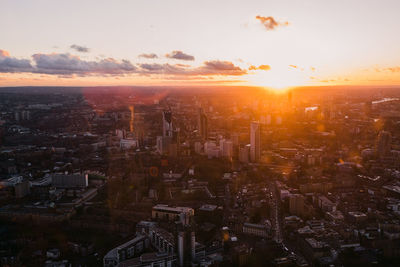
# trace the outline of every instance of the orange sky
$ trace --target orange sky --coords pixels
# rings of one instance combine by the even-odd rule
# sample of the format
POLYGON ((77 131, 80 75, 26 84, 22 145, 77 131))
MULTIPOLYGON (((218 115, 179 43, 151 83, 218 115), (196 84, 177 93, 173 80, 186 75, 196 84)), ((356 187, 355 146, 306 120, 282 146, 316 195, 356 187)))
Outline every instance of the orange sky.
POLYGON ((85 86, 96 85, 253 85, 277 88, 314 85, 400 85, 400 37, 398 33, 400 2, 393 0, 374 1, 370 0, 326 1, 313 0, 213 1, 150 0, 146 1, 75 1, 54 2, 49 0, 29 1, 15 1, 7 0, 2 2, 0 57, 0 86, 41 85, 85 86))

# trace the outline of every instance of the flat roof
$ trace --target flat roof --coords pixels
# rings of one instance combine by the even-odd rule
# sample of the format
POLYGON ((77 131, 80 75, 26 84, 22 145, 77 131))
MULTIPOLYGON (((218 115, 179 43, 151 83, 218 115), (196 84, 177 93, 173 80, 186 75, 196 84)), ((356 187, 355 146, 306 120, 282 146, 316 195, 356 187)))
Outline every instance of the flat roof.
POLYGON ((136 237, 131 240, 124 243, 120 245, 119 246, 114 248, 107 253, 104 257, 105 258, 112 258, 117 257, 118 250, 122 249, 128 246, 137 242, 141 241, 141 240, 146 238, 146 236, 139 234, 136 237))
POLYGON ((255 224, 249 223, 245 223, 244 222, 243 227, 248 227, 262 229, 266 229, 266 226, 262 224, 255 224))
POLYGON ((165 211, 176 212, 189 212, 193 211, 193 209, 189 207, 172 207, 165 205, 159 204, 155 206, 154 205, 153 210, 165 211))

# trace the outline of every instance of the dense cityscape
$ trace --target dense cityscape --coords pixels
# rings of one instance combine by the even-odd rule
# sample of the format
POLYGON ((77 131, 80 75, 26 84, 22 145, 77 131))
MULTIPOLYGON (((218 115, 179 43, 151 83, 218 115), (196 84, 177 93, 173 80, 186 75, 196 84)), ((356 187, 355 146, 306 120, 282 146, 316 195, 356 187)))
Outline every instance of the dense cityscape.
POLYGON ((94 87, 5 87, 0 89, 0 260, 2 266, 319 266, 365 266, 376 265, 397 266, 400 255, 399 209, 400 205, 400 94, 397 89, 355 88, 300 88, 279 92, 250 87, 240 87, 188 90, 184 88, 94 87))
POLYGON ((400 0, 357 0, 335 1, 307 0, 83 0, 0 0, 0 267, 308 267, 400 266, 400 27, 400 0))

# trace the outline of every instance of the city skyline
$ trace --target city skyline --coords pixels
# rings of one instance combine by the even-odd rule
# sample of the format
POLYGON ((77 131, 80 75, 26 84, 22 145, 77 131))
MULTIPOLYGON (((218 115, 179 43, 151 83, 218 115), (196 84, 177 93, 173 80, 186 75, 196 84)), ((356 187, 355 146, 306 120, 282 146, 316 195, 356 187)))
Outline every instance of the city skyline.
POLYGON ((20 1, 0 0, 0 266, 91 267, 164 267, 359 266, 400 266, 400 38, 398 33, 400 2, 393 0, 247 0, 152 0, 20 1))

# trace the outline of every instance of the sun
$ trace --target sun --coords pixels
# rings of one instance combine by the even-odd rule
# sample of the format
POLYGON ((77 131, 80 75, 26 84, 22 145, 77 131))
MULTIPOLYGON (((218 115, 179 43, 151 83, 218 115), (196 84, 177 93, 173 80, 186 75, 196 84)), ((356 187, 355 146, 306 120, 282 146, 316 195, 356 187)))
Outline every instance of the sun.
POLYGON ((248 76, 248 81, 253 85, 267 87, 277 91, 284 91, 287 89, 292 87, 308 85, 309 83, 308 79, 304 73, 288 70, 271 69, 270 71, 265 71, 259 70, 252 73, 248 76))

